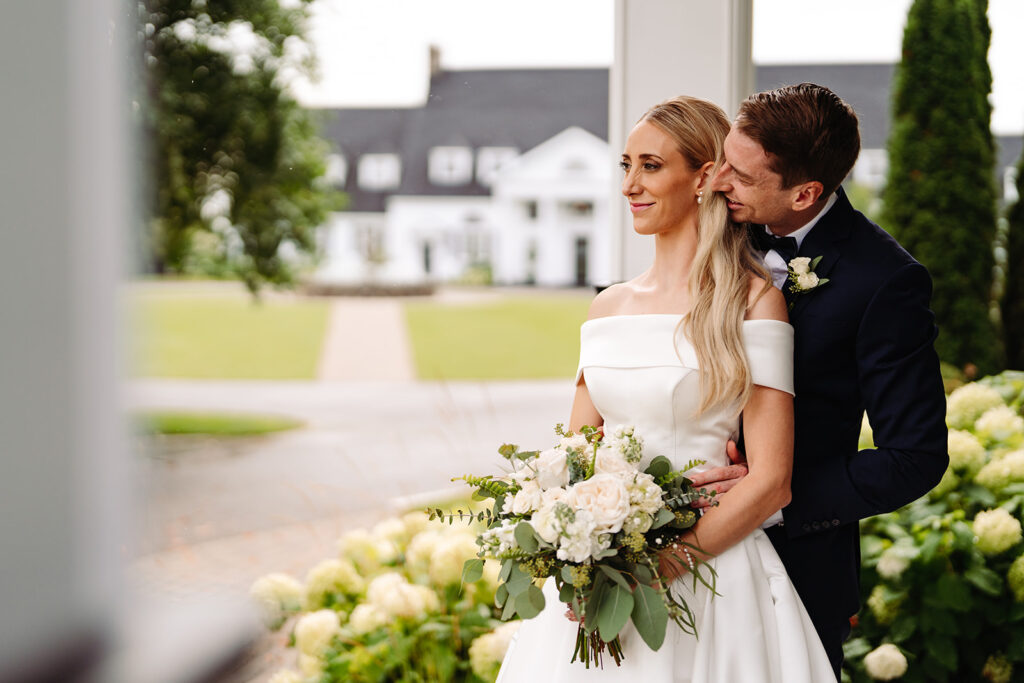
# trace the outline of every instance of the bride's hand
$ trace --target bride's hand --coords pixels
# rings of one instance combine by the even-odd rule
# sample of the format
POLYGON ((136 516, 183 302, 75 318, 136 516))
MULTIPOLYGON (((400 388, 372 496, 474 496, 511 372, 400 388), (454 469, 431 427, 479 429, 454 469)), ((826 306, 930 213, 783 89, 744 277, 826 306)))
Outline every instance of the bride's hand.
MULTIPOLYGON (((728 466, 712 468, 693 475, 690 479, 695 487, 715 492, 716 497, 728 491, 746 476, 748 472, 745 456, 738 448, 735 442, 731 440, 727 444, 726 450, 728 458, 733 464, 728 466)), ((714 504, 715 498, 703 497, 691 503, 692 507, 703 508, 714 504)))

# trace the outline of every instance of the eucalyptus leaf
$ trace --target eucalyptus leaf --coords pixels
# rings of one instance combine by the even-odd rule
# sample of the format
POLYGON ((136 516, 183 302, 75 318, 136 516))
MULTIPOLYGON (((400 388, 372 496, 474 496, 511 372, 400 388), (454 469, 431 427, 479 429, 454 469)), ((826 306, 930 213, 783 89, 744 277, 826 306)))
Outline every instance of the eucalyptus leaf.
POLYGON ((523 550, 528 553, 535 553, 539 547, 535 532, 530 522, 522 521, 515 527, 514 535, 517 545, 523 550))
POLYGON ((498 607, 502 607, 504 606, 509 594, 507 588, 504 584, 500 584, 497 588, 495 592, 495 605, 498 607))
POLYGON ((481 579, 484 565, 484 559, 473 558, 465 561, 462 574, 462 581, 465 583, 474 583, 481 579))
POLYGON ((629 620, 634 604, 634 597, 628 588, 624 588, 617 584, 611 584, 598 612, 598 628, 601 639, 608 643, 614 639, 629 620))
POLYGON ((512 568, 515 564, 515 560, 511 559, 506 559, 502 561, 502 566, 498 577, 500 581, 507 581, 511 573, 512 568))
POLYGON ((675 516, 673 512, 667 508, 661 508, 656 515, 652 524, 651 529, 655 529, 660 528, 675 520, 675 516))
POLYGON ((545 605, 545 599, 541 590, 535 586, 531 584, 527 590, 517 596, 515 600, 516 611, 522 619, 529 619, 535 617, 542 611, 545 605))
POLYGON ((1002 591, 1003 585, 1003 580, 1001 576, 987 567, 981 566, 974 566, 964 572, 964 578, 980 590, 994 596, 999 596, 1002 591))
POLYGON ((670 460, 664 456, 659 455, 652 459, 645 472, 650 475, 656 478, 665 476, 672 471, 672 464, 670 460))
POLYGON ((509 578, 505 584, 510 595, 513 596, 518 596, 525 591, 532 583, 532 579, 530 575, 522 571, 517 562, 511 570, 509 578))
POLYGON ((598 627, 598 615, 604 600, 608 592, 609 585, 603 574, 597 573, 595 576, 593 586, 586 600, 584 614, 584 628, 587 633, 591 633, 598 627))
POLYGON ((571 603, 575 594, 575 587, 568 583, 563 583, 563 584, 559 591, 559 600, 564 603, 567 604, 571 603))
POLYGON ((668 617, 667 608, 659 592, 645 584, 639 584, 633 594, 632 621, 637 631, 646 644, 653 650, 658 650, 664 642, 668 617))
POLYGON ((631 590, 631 586, 619 570, 616 569, 603 564, 598 565, 599 570, 621 587, 626 590, 631 590))

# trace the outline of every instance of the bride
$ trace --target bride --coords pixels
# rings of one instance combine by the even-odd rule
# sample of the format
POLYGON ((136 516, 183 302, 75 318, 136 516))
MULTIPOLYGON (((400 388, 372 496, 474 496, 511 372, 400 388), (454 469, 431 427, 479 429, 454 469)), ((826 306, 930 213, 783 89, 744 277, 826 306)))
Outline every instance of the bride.
POLYGON ((669 623, 670 632, 659 651, 650 650, 629 623, 621 634, 624 657, 621 667, 608 660, 602 670, 570 662, 578 626, 567 619, 551 580, 544 587, 548 607, 537 617, 524 623, 505 656, 498 683, 581 680, 718 683, 818 683, 836 678, 812 624, 780 560, 760 525, 789 501, 793 443, 792 333, 782 293, 775 289, 748 244, 745 226, 729 222, 724 198, 708 190, 730 123, 722 110, 709 102, 681 95, 651 108, 630 132, 622 158, 622 192, 630 204, 635 232, 655 238, 655 259, 650 268, 635 279, 603 290, 594 300, 581 331, 581 354, 570 426, 576 432, 584 425, 633 425, 644 439, 647 456, 665 455, 679 468, 694 457, 706 461, 699 469, 727 465, 726 442, 738 436, 741 410, 749 473, 682 538, 699 547, 717 574, 717 596, 687 578, 687 568, 667 554, 661 559, 662 573, 694 612, 697 638, 669 623))

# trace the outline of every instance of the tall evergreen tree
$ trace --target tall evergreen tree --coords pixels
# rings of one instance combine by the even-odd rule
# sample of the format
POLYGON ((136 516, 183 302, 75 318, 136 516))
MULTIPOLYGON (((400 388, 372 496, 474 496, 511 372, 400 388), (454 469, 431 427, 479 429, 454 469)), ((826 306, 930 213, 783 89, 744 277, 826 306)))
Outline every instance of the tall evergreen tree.
POLYGON ((148 97, 142 106, 151 155, 148 166, 155 170, 145 244, 151 269, 157 272, 185 272, 200 256, 208 265, 237 275, 255 292, 262 282, 285 283, 292 276, 280 253, 285 244, 307 253, 314 248, 313 231, 340 202, 340 195, 323 180, 327 145, 319 138, 311 114, 296 103, 282 83, 284 72, 310 66, 301 56, 302 32, 309 0, 282 3, 277 0, 140 0, 141 38, 144 44, 148 97))
POLYGON ((1009 367, 1024 371, 1024 152, 1022 156, 1017 167, 1017 179, 1016 184, 1018 199, 1007 211, 1008 229, 1006 246, 1007 252, 1007 269, 1005 287, 1001 308, 1007 361, 1009 367))
POLYGON ((986 16, 987 0, 915 0, 908 14, 903 43, 902 61, 897 70, 893 96, 893 124, 888 143, 889 168, 884 197, 884 223, 913 255, 930 269, 934 284, 932 303, 940 330, 936 345, 941 358, 958 366, 975 365, 983 372, 992 372, 1001 366, 1001 344, 990 316, 993 261, 992 244, 996 228, 996 188, 994 176, 994 142, 989 125, 991 76, 987 61, 989 27, 986 16))

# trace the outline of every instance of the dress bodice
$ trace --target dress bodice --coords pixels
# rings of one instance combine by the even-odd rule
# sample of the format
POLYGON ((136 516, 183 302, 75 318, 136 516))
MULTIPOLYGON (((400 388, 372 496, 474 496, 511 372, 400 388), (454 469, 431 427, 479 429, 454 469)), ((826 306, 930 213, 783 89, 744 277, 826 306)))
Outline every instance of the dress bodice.
MULTIPOLYGON (((644 314, 601 317, 586 321, 581 328, 581 348, 577 382, 583 376, 592 401, 607 425, 633 425, 644 439, 647 456, 665 455, 679 468, 694 458, 705 462, 696 471, 727 464, 725 442, 738 436, 740 405, 715 406, 698 416, 700 401, 700 384, 696 351, 678 327, 682 316, 675 314, 644 314)), ((787 323, 774 320, 747 320, 742 325, 743 344, 753 383, 793 394, 793 328, 787 323)))

